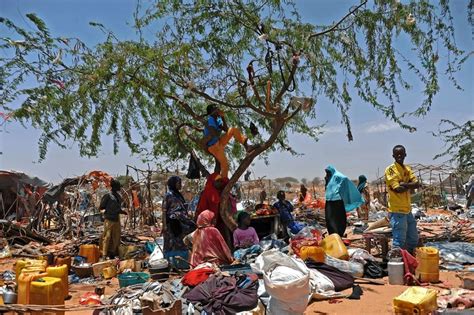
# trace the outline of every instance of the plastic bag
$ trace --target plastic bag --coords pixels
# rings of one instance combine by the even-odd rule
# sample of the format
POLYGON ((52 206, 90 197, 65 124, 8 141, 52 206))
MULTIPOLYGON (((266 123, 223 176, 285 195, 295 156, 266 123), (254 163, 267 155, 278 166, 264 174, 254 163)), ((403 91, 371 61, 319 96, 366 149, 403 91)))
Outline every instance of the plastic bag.
POLYGON ((12 257, 12 254, 8 245, 7 245, 1 250, 0 251, 0 259, 12 257))
POLYGON ((375 257, 373 256, 367 251, 363 249, 357 248, 349 248, 348 251, 350 257, 350 261, 360 263, 364 265, 368 262, 371 261, 375 261, 375 257))
POLYGON ((326 255, 326 264, 334 267, 340 270, 348 273, 355 277, 363 277, 364 273, 364 268, 363 264, 355 262, 340 260, 328 255, 326 255))
POLYGON ((101 304, 100 298, 99 295, 96 294, 91 292, 86 292, 81 298, 79 302, 80 305, 97 305, 101 304))
POLYGON ((271 297, 269 301, 268 314, 282 315, 291 314, 303 314, 307 305, 310 293, 310 283, 309 285, 310 274, 309 270, 301 260, 290 257, 277 250, 271 250, 261 254, 251 266, 253 270, 262 272, 266 291, 271 297))

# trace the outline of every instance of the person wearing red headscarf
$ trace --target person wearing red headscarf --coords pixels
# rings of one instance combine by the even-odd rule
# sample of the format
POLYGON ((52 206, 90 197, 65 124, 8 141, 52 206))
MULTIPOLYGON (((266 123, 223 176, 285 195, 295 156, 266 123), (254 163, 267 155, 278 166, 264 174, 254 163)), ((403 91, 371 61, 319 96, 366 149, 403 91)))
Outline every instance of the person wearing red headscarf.
POLYGON ((216 219, 215 226, 225 237, 227 228, 219 212, 219 207, 221 199, 221 194, 223 189, 229 180, 221 177, 219 173, 212 173, 208 178, 204 189, 200 197, 196 211, 195 219, 199 218, 198 217, 203 211, 208 210, 212 211, 214 214, 216 219))
POLYGON ((214 227, 215 215, 213 211, 205 210, 199 214, 197 221, 197 229, 194 233, 193 238, 193 246, 191 258, 191 264, 193 267, 206 262, 215 263, 221 265, 231 264, 233 260, 230 250, 220 232, 214 227))

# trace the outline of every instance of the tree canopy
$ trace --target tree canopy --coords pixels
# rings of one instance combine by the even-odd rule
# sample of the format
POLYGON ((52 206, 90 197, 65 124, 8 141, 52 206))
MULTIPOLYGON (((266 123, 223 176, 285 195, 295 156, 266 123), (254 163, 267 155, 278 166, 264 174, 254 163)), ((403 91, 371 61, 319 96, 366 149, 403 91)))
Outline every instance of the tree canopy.
POLYGON ((36 30, 26 30, 5 17, 0 18, 0 24, 14 34, 1 39, 0 47, 8 53, 0 58, 0 110, 11 114, 11 118, 42 130, 39 142, 40 158, 45 158, 50 142, 65 148, 69 140, 78 145, 82 156, 97 156, 104 136, 113 137, 115 153, 123 141, 133 153, 176 160, 184 158, 192 151, 206 162, 212 161, 198 144, 204 121, 205 107, 212 102, 223 109, 230 124, 246 129, 256 126, 260 132, 253 140, 263 145, 247 156, 240 145, 232 145, 229 155, 238 166, 224 194, 257 156, 265 156, 276 149, 296 154, 288 143, 288 133, 300 133, 316 140, 322 131, 312 123, 317 114, 317 102, 324 97, 338 108, 342 123, 346 126, 348 139, 353 140, 348 110, 356 96, 407 130, 415 130, 403 121, 408 116, 423 116, 428 112, 439 89, 439 74, 443 71, 457 88, 454 75, 469 56, 456 46, 450 1, 413 0, 406 3, 395 0, 354 1, 355 5, 330 25, 316 25, 304 22, 292 0, 221 0, 197 1, 159 0, 145 8, 139 1, 133 16, 136 38, 123 41, 98 21, 89 24, 105 33, 104 41, 90 48, 80 39, 51 34, 45 22, 32 12, 26 16, 36 26, 36 30), (407 112, 397 111, 400 91, 412 88, 416 84, 421 84, 424 100, 407 112), (22 103, 17 109, 11 106, 16 100, 22 103))

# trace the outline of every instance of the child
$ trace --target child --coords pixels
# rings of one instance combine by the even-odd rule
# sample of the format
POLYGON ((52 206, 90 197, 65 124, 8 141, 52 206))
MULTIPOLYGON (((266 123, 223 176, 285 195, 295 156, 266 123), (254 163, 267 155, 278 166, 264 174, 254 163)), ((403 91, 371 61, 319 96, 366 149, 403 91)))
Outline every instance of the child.
POLYGON ((240 261, 243 261, 246 255, 251 254, 258 253, 262 251, 259 245, 259 239, 255 230, 253 227, 250 227, 251 220, 250 214, 244 211, 243 211, 238 214, 237 220, 238 228, 233 232, 234 246, 236 250, 234 253, 234 258, 240 261))
POLYGON ((249 213, 243 211, 239 213, 237 218, 238 228, 233 232, 234 246, 237 249, 242 249, 246 248, 259 244, 259 240, 256 232, 254 228, 250 226, 251 218, 249 213))
POLYGON ((285 192, 280 190, 277 194, 278 201, 273 206, 279 211, 280 217, 280 222, 282 223, 284 231, 283 232, 285 239, 289 237, 287 230, 289 227, 292 233, 297 234, 301 229, 300 225, 296 224, 292 215, 294 208, 290 202, 286 200, 285 192))

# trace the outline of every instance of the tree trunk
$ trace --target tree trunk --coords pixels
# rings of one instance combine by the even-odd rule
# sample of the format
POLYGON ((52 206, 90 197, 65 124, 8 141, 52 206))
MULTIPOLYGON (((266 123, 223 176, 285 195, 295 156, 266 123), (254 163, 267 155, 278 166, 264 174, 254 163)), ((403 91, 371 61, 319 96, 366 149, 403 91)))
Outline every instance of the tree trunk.
POLYGON ((228 228, 232 231, 236 229, 237 225, 230 211, 230 207, 229 198, 231 189, 248 168, 257 156, 258 156, 273 145, 277 138, 284 125, 284 120, 282 116, 275 118, 274 123, 274 128, 272 133, 268 140, 262 144, 259 148, 255 149, 252 153, 246 156, 237 169, 224 189, 221 195, 221 201, 220 205, 219 210, 221 217, 228 228))

